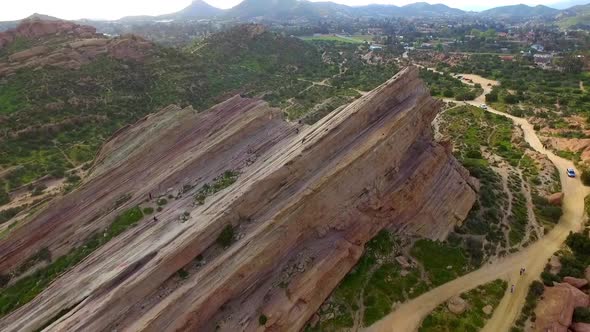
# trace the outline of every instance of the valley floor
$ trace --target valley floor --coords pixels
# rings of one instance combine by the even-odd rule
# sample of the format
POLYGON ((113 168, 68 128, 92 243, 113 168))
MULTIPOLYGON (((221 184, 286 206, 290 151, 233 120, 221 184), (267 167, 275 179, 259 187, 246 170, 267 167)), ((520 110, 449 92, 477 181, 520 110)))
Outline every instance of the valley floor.
MULTIPOLYGON (((507 280, 510 285, 515 285, 515 291, 512 295, 508 290, 483 331, 509 331, 523 306, 529 285, 538 278, 550 256, 562 245, 569 232, 579 230, 584 220, 584 197, 590 193, 590 188, 584 186, 578 178, 567 178, 566 173, 566 168, 575 168, 573 162, 557 156, 545 148, 537 136, 533 127, 526 119, 517 117, 488 108, 489 112, 507 117, 523 130, 526 142, 535 150, 547 156, 558 170, 564 194, 563 206, 563 214, 558 224, 546 235, 531 245, 514 254, 509 255, 461 277, 425 293, 420 296, 401 305, 392 313, 366 330, 373 331, 414 331, 418 329, 423 318, 443 302, 454 296, 499 278, 507 280), (524 276, 520 276, 518 272, 521 267, 527 268, 524 276)), ((466 103, 477 106, 483 103, 484 93, 476 99, 466 103)), ((486 84, 482 84, 485 90, 489 90, 488 81, 482 78, 486 84)), ((476 84, 479 78, 474 75, 469 76, 476 84)))

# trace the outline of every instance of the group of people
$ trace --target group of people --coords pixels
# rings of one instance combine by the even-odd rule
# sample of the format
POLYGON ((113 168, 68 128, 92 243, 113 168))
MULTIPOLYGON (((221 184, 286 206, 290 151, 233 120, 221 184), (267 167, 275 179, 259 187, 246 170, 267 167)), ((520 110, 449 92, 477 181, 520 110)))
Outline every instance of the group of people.
MULTIPOLYGON (((520 276, 524 275, 526 271, 527 270, 523 267, 521 267, 519 271, 520 276)), ((511 286, 511 293, 514 293, 515 287, 515 286, 513 283, 511 286)))

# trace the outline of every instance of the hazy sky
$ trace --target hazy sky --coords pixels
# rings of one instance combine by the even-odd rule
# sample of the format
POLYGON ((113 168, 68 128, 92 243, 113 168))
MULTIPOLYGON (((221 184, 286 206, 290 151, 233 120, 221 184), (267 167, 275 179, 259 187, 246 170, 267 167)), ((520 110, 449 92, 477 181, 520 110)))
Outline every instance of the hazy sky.
MULTIPOLYGON (((45 14, 65 19, 93 18, 100 19, 117 19, 123 16, 136 15, 158 15, 177 11, 189 5, 192 0, 4 0, 0 12, 0 21, 15 20, 23 18, 35 13, 45 14)), ((438 1, 425 1, 431 3, 443 3, 453 7, 469 10, 473 10, 518 3, 523 3, 531 5, 554 3, 558 0, 496 0, 484 3, 482 8, 481 1, 465 0, 440 0, 438 1)), ((332 0, 336 2, 351 5, 363 5, 374 3, 402 5, 419 1, 420 0, 332 0)), ((221 8, 229 8, 238 4, 242 0, 205 0, 212 5, 221 8)))

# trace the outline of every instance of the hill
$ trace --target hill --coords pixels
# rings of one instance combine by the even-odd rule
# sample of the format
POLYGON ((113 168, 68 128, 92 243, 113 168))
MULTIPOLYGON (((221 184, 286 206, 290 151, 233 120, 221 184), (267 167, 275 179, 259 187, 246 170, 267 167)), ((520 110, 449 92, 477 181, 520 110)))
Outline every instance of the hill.
POLYGON ((503 6, 490 9, 480 12, 479 15, 497 17, 525 18, 526 17, 547 17, 557 15, 560 11, 556 9, 549 7, 541 5, 534 6, 534 7, 522 4, 518 4, 520 5, 503 6))
POLYGON ((309 126, 283 120, 280 111, 257 99, 234 96, 202 113, 188 107, 169 106, 119 131, 101 150, 91 176, 79 188, 56 200, 0 239, 0 271, 8 272, 0 289, 0 331, 41 330, 71 331, 78 330, 181 331, 246 330, 299 331, 361 257, 366 245, 385 255, 392 244, 367 244, 382 228, 441 240, 466 216, 476 198, 468 172, 454 158, 449 150, 433 140, 431 124, 440 106, 419 78, 417 68, 408 68, 356 101, 309 126))
POLYGON ((563 11, 558 15, 557 20, 557 25, 563 28, 577 28, 590 29, 590 4, 582 5, 574 6, 563 11))
POLYGON ((330 46, 327 52, 314 44, 268 31, 261 25, 241 25, 211 36, 187 49, 175 49, 158 46, 132 35, 110 38, 94 33, 93 28, 63 21, 27 21, 1 39, 8 41, 0 51, 0 129, 4 134, 0 144, 0 195, 5 198, 7 193, 16 202, 34 191, 33 202, 62 189, 71 190, 86 173, 102 143, 118 129, 156 110, 172 103, 203 110, 235 93, 265 98, 274 106, 282 107, 289 118, 312 123, 336 108, 360 96, 358 90, 366 91, 375 87, 397 70, 394 64, 385 63, 368 65, 362 58, 357 45, 330 46), (318 87, 312 82, 334 80, 318 87), (44 31, 48 33, 31 35, 30 31, 44 31), (339 75, 342 63, 347 70, 339 75))

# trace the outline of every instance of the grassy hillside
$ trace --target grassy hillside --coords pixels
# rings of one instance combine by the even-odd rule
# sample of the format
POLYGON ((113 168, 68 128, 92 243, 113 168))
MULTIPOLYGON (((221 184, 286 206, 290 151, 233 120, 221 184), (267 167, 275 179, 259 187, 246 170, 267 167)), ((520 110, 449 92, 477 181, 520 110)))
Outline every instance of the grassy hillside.
MULTIPOLYGON (((36 69, 22 69, 12 76, 0 78, 0 192, 7 192, 47 175, 56 178, 64 177, 71 168, 87 166, 100 146, 115 130, 172 103, 203 110, 235 94, 263 97, 273 105, 282 107, 290 119, 306 117, 305 122, 313 122, 339 106, 361 96, 354 89, 371 89, 392 76, 398 69, 394 66, 369 65, 361 61, 358 46, 335 43, 314 43, 269 32, 259 25, 243 25, 215 35, 185 50, 172 49, 155 46, 143 62, 118 60, 105 56, 85 65, 77 71, 51 67, 36 69), (328 49, 334 58, 328 61, 323 55, 328 49), (347 63, 347 68, 339 66, 343 62, 347 63)), ((14 52, 34 46, 36 42, 24 39, 0 51, 0 63, 14 52)), ((66 41, 60 39, 51 47, 64 47, 66 41)))

